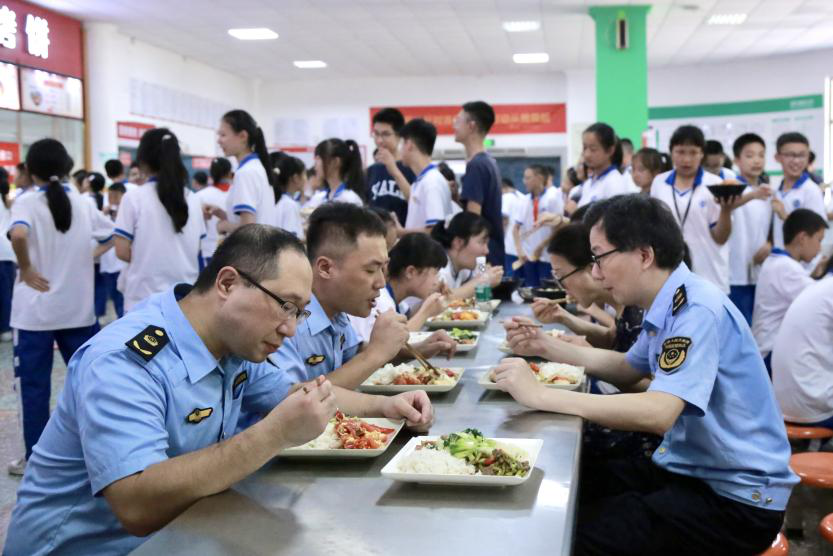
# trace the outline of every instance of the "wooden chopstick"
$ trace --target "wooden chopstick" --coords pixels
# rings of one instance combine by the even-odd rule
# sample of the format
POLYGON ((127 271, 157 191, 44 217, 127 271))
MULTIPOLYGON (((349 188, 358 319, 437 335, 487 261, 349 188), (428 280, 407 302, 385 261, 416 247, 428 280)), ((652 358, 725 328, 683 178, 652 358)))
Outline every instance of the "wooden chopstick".
POLYGON ((505 321, 500 321, 500 324, 513 323, 519 326, 534 328, 541 328, 544 326, 540 324, 530 323, 525 323, 512 321, 508 321, 504 320, 505 321))
POLYGON ((426 368, 436 373, 440 374, 440 371, 435 367, 428 361, 414 348, 408 343, 406 343, 405 348, 410 354, 426 368))

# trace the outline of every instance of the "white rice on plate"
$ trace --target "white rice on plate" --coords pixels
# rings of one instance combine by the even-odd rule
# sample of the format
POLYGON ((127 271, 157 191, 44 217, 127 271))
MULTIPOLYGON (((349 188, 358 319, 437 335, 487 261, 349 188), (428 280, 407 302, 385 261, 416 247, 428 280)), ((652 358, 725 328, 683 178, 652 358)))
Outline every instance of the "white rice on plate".
POLYGON ((318 437, 298 448, 305 449, 318 450, 339 449, 342 447, 341 442, 335 432, 335 423, 329 422, 324 432, 318 437))
POLYGON ((566 378, 568 382, 558 381, 555 383, 562 383, 577 384, 582 380, 584 373, 584 368, 562 363, 546 362, 548 363, 539 363, 539 380, 545 382, 554 375, 566 378))
POLYGON ((399 463, 399 471, 404 473, 427 474, 454 475, 474 475, 476 471, 475 467, 461 459, 455 457, 445 451, 441 451, 430 449, 420 449, 413 452, 403 458, 399 463))

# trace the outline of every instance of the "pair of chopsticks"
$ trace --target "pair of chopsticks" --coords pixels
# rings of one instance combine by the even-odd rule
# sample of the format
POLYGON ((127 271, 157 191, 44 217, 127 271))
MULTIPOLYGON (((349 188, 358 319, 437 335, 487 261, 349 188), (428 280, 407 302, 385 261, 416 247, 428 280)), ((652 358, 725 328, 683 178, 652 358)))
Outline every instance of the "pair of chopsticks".
POLYGON ((414 348, 408 343, 406 343, 405 346, 406 351, 422 364, 424 368, 428 369, 437 374, 441 374, 439 370, 435 367, 426 359, 414 348))

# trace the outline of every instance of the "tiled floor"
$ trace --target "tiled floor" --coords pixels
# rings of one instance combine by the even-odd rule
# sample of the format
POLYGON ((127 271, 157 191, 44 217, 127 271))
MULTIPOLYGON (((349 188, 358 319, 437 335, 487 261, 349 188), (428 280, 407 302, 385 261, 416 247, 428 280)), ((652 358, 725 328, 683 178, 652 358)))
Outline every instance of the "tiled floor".
MULTIPOLYGON (((12 365, 12 344, 8 342, 0 343, 0 546, 4 546, 9 517, 16 498, 15 494, 20 480, 6 474, 6 463, 19 457, 23 454, 23 444, 18 421, 17 398, 14 392, 14 379, 12 365)), ((822 499, 816 498, 805 511, 804 538, 790 538, 790 556, 814 556, 822 554, 823 542, 817 531, 817 526, 821 518, 828 513, 833 513, 833 494, 822 499)), ((53 386, 52 399, 53 407, 64 381, 66 368, 56 349, 53 373, 53 386)))

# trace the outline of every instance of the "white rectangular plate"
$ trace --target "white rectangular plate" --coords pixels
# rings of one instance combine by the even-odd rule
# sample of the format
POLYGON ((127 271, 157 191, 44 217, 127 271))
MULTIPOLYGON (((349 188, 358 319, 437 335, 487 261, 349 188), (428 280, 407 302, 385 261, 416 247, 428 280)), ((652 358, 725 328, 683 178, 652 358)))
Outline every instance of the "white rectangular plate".
POLYGON ((532 474, 543 443, 542 439, 493 438, 496 442, 522 449, 529 455, 530 471, 525 477, 506 476, 470 475, 426 474, 418 473, 407 473, 399 471, 399 462, 405 457, 413 452, 422 441, 439 439, 438 436, 413 437, 388 463, 381 471, 382 477, 400 481, 433 484, 477 486, 514 486, 524 483, 532 474))
POLYGON ((372 458, 376 457, 385 452, 404 425, 404 420, 392 420, 384 418, 362 418, 362 420, 370 424, 382 427, 395 428, 394 432, 388 435, 387 443, 384 447, 377 449, 310 449, 299 447, 290 448, 279 453, 278 457, 292 458, 341 459, 372 458))
POLYGON ((427 320, 426 325, 429 329, 447 328, 480 328, 486 324, 490 316, 489 312, 476 311, 480 317, 478 320, 440 320, 436 317, 433 317, 427 320))
MULTIPOLYGON (((544 384, 545 387, 554 389, 571 390, 579 390, 583 385, 587 375, 583 375, 581 380, 576 384, 544 384)), ((491 370, 489 370, 482 374, 477 383, 487 390, 499 390, 498 386, 492 381, 491 381, 489 377, 491 370)))
POLYGON ((493 299, 484 303, 476 302, 476 306, 468 307, 464 307, 460 310, 475 309, 481 309, 489 312, 493 312, 497 309, 501 302, 501 300, 497 299, 493 299))
MULTIPOLYGON (((511 348, 506 340, 504 341, 500 343, 497 349, 502 352, 508 354, 514 354, 511 348)), ((544 332, 551 337, 559 338, 564 335, 563 331, 556 329, 552 329, 544 332)))
POLYGON ((396 394, 409 391, 422 390, 428 393, 444 393, 453 390, 459 383, 461 378, 465 371, 465 368, 449 367, 438 367, 439 368, 447 368, 457 373, 457 379, 453 384, 433 385, 380 385, 372 384, 366 381, 359 386, 358 390, 366 393, 383 394, 396 394))
MULTIPOLYGON (((456 353, 465 353, 471 351, 477 347, 480 339, 480 332, 474 332, 476 336, 474 344, 462 344, 458 343, 456 353)), ((410 332, 409 343, 414 344, 424 341, 433 333, 431 332, 420 331, 422 332, 410 332)))

